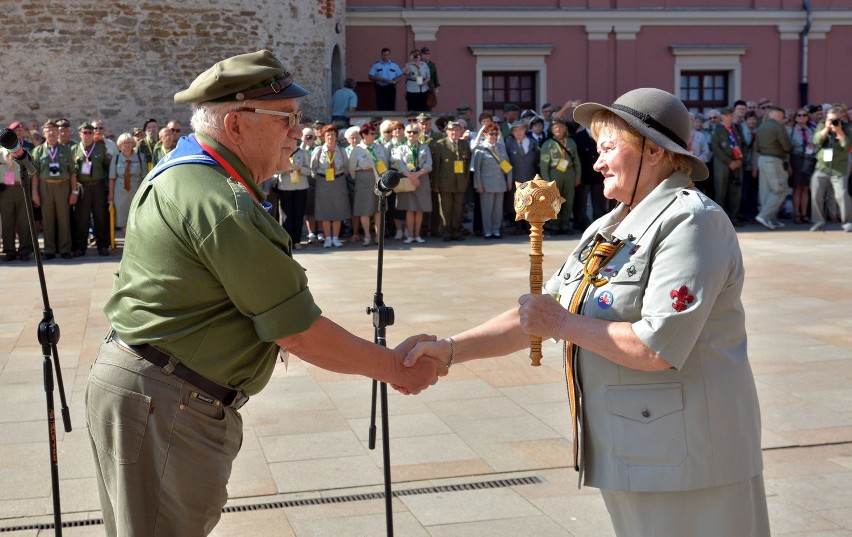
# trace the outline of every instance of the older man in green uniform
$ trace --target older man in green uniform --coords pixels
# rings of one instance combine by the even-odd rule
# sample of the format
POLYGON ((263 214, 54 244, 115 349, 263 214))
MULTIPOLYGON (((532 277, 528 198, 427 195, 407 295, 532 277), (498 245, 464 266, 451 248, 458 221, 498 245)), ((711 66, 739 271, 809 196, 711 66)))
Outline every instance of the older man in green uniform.
POLYGON ((107 191, 105 183, 109 172, 110 158, 105 144, 94 140, 94 127, 87 122, 79 126, 80 142, 72 148, 81 195, 75 208, 75 243, 78 247, 73 253, 74 257, 84 255, 88 241, 90 215, 94 224, 94 232, 99 255, 108 257, 110 240, 109 219, 107 200, 107 191))
POLYGON ((554 223, 556 234, 568 234, 572 233, 571 218, 575 188, 581 184, 581 164, 576 144, 568 134, 566 121, 560 118, 554 118, 551 125, 552 137, 545 141, 541 148, 540 155, 540 173, 542 178, 547 181, 555 181, 560 193, 565 200, 554 223))
MULTIPOLYGON (((460 123, 456 121, 449 121, 446 130, 448 137, 434 143, 432 151, 434 180, 433 185, 434 191, 438 193, 439 199, 441 221, 441 234, 445 242, 464 240, 460 232, 463 217, 464 199, 470 180, 469 173, 471 154, 469 144, 461 139, 463 129, 460 123)), ((437 207, 433 204, 433 211, 438 211, 437 207)))
POLYGON ((44 259, 48 260, 56 258, 57 251, 63 259, 72 259, 71 249, 72 245, 70 218, 70 207, 77 202, 79 194, 75 167, 71 149, 59 142, 59 134, 57 124, 48 120, 43 126, 42 131, 45 137, 45 143, 35 148, 32 157, 35 163, 36 171, 32 178, 31 184, 33 205, 41 208, 44 233, 44 259))
POLYGON ((150 172, 134 198, 128 222, 126 246, 105 313, 113 329, 102 344, 87 385, 87 420, 107 534, 204 536, 216 525, 227 498, 226 484, 242 440, 242 422, 238 409, 267 384, 279 353, 292 352, 304 360, 331 371, 369 376, 415 394, 431 384, 448 369, 434 361, 422 369, 410 372, 400 364, 407 350, 424 337, 409 338, 394 351, 358 338, 322 315, 311 294, 304 269, 291 258, 293 241, 265 209, 259 182, 290 168, 289 158, 300 138, 297 98, 307 94, 268 50, 226 58, 198 76, 189 88, 174 95, 175 103, 193 104, 192 126, 196 134, 185 138, 150 172))

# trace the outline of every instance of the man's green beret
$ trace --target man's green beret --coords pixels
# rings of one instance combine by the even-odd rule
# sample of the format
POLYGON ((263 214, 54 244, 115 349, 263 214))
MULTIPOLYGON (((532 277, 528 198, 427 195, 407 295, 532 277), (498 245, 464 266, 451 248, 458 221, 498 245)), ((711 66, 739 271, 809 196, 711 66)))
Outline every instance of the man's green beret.
POLYGON ((256 52, 232 57, 217 63, 199 75, 188 88, 175 94, 174 99, 175 103, 184 104, 212 102, 242 101, 252 99, 287 99, 301 97, 310 92, 292 81, 292 76, 269 50, 261 50, 256 52))

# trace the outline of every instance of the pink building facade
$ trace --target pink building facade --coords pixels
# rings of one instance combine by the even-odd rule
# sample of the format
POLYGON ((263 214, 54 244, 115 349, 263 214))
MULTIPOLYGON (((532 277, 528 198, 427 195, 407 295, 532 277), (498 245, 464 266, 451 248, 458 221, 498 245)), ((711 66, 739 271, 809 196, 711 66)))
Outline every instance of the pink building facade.
MULTIPOLYGON (((362 111, 374 108, 373 88, 366 75, 384 47, 391 48, 393 58, 402 68, 411 49, 428 46, 438 68, 440 85, 436 112, 452 112, 461 103, 470 104, 474 111, 499 110, 506 101, 539 110, 546 101, 558 106, 569 100, 610 102, 630 88, 655 86, 679 95, 689 107, 700 110, 731 104, 737 99, 756 100, 764 97, 790 109, 803 103, 852 102, 852 0, 811 0, 805 9, 801 0, 527 0, 520 2, 476 0, 347 0, 345 75, 357 79, 362 111)), ((404 85, 397 88, 397 111, 405 110, 404 85)))

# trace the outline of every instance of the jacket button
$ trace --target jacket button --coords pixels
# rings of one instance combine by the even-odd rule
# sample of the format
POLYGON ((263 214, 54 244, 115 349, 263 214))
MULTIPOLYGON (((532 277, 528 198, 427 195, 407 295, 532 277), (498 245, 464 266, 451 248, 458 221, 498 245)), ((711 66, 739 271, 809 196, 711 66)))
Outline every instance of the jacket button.
POLYGON ((642 414, 642 416, 646 418, 650 417, 651 413, 646 409, 647 410, 643 410, 641 414, 642 414))

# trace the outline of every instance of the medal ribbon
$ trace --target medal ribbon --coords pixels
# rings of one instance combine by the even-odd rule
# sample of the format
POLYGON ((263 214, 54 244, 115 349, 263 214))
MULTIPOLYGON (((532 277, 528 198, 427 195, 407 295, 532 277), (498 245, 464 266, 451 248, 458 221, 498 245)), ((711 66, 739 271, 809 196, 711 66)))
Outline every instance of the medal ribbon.
MULTIPOLYGON (((571 298, 568 309, 569 313, 576 314, 581 311, 589 290, 593 287, 600 287, 608 282, 607 278, 599 276, 599 272, 617 253, 625 243, 617 239, 613 242, 604 242, 598 238, 591 253, 584 263, 582 280, 578 284, 571 298)), ((583 418, 579 411, 580 400, 578 396, 581 392, 579 377, 576 372, 578 347, 569 340, 565 340, 563 348, 563 358, 571 412, 573 440, 573 462, 575 470, 579 471, 579 420, 583 418)))
POLYGON ((197 142, 205 152, 209 155, 235 180, 243 186, 254 200, 260 202, 253 191, 246 182, 237 172, 233 166, 229 163, 217 152, 211 147, 200 139, 196 139, 197 142))

